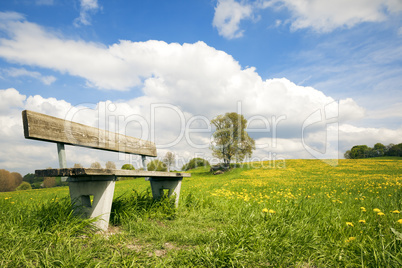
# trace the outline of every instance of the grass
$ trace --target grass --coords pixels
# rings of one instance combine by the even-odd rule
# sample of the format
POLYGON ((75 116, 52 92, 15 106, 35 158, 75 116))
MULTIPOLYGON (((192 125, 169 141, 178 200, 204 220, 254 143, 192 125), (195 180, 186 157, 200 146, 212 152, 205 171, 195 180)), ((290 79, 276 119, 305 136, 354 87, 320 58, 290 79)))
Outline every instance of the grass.
POLYGON ((402 162, 399 157, 355 160, 340 160, 339 165, 334 168, 318 160, 287 160, 285 166, 275 167, 269 163, 255 163, 251 166, 234 169, 222 175, 211 175, 207 170, 202 168, 191 171, 193 177, 184 179, 179 207, 174 209, 172 201, 167 199, 156 202, 152 200, 148 182, 140 179, 117 182, 112 210, 110 231, 103 235, 92 228, 91 220, 82 220, 72 216, 67 187, 17 192, 0 193, 0 267, 29 267, 33 266, 50 267, 402 267, 402 214, 397 212, 402 211, 402 162))

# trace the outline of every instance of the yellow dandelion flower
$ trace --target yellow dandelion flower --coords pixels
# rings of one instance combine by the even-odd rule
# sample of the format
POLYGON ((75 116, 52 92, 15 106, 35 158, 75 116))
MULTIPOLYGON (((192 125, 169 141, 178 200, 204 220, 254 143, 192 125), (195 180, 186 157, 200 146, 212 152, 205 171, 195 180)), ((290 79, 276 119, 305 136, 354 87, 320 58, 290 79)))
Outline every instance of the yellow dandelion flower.
POLYGON ((402 224, 402 219, 399 219, 397 222, 400 224, 402 224))
POLYGON ((366 208, 362 207, 360 208, 364 213, 366 210, 366 208))
POLYGON ((359 220, 359 223, 366 223, 366 221, 364 220, 359 220))
POLYGON ((346 225, 349 226, 354 227, 353 223, 351 222, 346 222, 346 225))
POLYGON ((397 214, 401 213, 399 212, 401 211, 395 210, 393 211, 392 212, 392 213, 397 214))
POLYGON ((373 210, 373 211, 378 213, 382 211, 381 210, 377 208, 376 208, 374 209, 373 210))
POLYGON ((262 210, 263 213, 268 213, 270 211, 266 208, 265 208, 263 209, 262 210))
POLYGON ((380 213, 377 213, 377 215, 382 216, 386 215, 382 212, 378 212, 380 213))
POLYGON ((277 213, 273 210, 271 209, 270 208, 269 213, 273 214, 277 213))
POLYGON ((356 239, 356 237, 355 237, 349 237, 349 239, 347 240, 352 241, 356 239))

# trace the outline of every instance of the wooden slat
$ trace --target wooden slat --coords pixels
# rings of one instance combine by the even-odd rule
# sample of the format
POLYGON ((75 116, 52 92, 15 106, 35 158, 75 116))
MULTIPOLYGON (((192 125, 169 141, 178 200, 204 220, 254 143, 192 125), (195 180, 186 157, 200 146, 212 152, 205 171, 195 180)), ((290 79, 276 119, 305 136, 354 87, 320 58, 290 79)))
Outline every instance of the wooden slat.
POLYGON ((128 153, 155 157, 157 156, 155 144, 149 141, 145 141, 140 139, 96 128, 46 115, 31 111, 26 110, 22 112, 25 138, 30 139, 74 145, 111 151, 128 153))
POLYGON ((133 170, 125 170, 103 169, 79 168, 66 168, 62 169, 52 169, 36 170, 34 175, 41 177, 60 177, 64 176, 73 177, 98 176, 107 176, 130 177, 162 177, 166 178, 173 177, 171 178, 184 177, 191 177, 191 174, 187 173, 173 172, 159 172, 155 171, 133 170))

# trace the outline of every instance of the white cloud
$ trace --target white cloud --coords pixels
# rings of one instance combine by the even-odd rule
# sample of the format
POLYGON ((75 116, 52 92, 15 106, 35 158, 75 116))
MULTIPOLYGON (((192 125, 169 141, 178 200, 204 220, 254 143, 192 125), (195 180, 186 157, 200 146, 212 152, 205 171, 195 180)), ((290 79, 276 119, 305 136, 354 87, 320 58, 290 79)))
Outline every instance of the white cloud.
POLYGON ((217 28, 220 35, 224 37, 229 39, 238 38, 243 36, 243 30, 240 30, 240 22, 246 19, 250 19, 252 14, 252 6, 248 4, 244 1, 240 3, 233 0, 219 0, 216 7, 213 22, 213 26, 217 28))
POLYGON ((53 76, 44 76, 38 72, 30 71, 29 71, 24 68, 8 68, 10 69, 5 69, 3 70, 8 76, 13 77, 17 77, 24 76, 31 77, 37 79, 43 83, 43 84, 48 85, 52 84, 57 79, 53 76))
MULTIPOLYGON (((290 158, 304 157, 308 154, 302 145, 302 124, 318 111, 324 111, 327 104, 334 103, 334 99, 313 88, 297 85, 285 78, 263 80, 253 67, 244 69, 239 64, 232 56, 200 42, 192 44, 182 44, 153 41, 141 42, 121 41, 108 47, 98 43, 70 40, 47 31, 35 24, 27 22, 21 17, 2 13, 5 23, 1 29, 9 38, 0 38, 0 56, 10 62, 46 68, 84 78, 95 87, 104 89, 127 90, 134 86, 141 87, 143 96, 113 103, 109 101, 73 107, 70 103, 52 98, 44 98, 39 95, 26 97, 20 94, 14 88, 0 91, 3 111, 0 130, 1 138, 0 146, 6 152, 11 152, 11 145, 21 151, 24 145, 34 146, 25 154, 0 154, 0 162, 4 168, 35 169, 40 158, 42 167, 57 166, 55 151, 41 142, 23 140, 20 110, 28 109, 70 120, 115 131, 134 136, 154 140, 160 149, 173 151, 180 156, 192 156, 196 154, 210 155, 209 144, 211 132, 193 133, 187 137, 185 133, 186 129, 197 127, 209 131, 205 122, 220 114, 233 111, 241 112, 247 119, 257 116, 266 123, 265 131, 252 133, 259 143, 270 140, 270 145, 255 152, 257 156, 265 156, 270 152, 275 152, 290 158), (33 156, 35 148, 44 153, 42 157, 33 156), (196 116, 199 121, 192 125, 187 124, 196 116), (272 139, 278 139, 277 145, 272 144, 272 139), (204 148, 195 148, 192 143, 199 145, 204 148), (15 162, 22 163, 17 168, 15 162)), ((353 99, 340 100, 339 113, 330 110, 340 124, 360 118, 364 115, 364 109, 356 104, 353 99)), ((83 153, 77 149, 72 148, 68 156, 70 160, 83 159, 79 155, 86 155, 85 162, 111 160, 122 163, 117 154, 101 154, 94 150, 87 150, 83 153)), ((319 144, 326 128, 325 119, 310 127, 307 134, 319 144)), ((348 134, 345 139, 346 145, 351 142, 348 134)), ((366 130, 375 137, 376 130, 366 130)), ((387 139, 393 139, 396 135, 386 135, 387 139)))
POLYGON ((99 8, 98 1, 96 0, 80 0, 80 15, 79 17, 75 19, 74 24, 77 28, 78 27, 81 25, 89 25, 91 24, 90 19, 90 13, 94 13, 98 11, 100 7, 99 8))
MULTIPOLYGON (((245 1, 237 2, 234 0, 222 0, 217 2, 213 24, 218 29, 219 34, 229 39, 236 38, 243 36, 244 30, 240 28, 240 22, 254 18, 259 11, 263 9, 270 8, 275 11, 286 9, 290 12, 290 19, 286 20, 291 26, 291 30, 308 29, 312 29, 317 32, 323 33, 332 31, 338 28, 350 28, 360 23, 367 22, 380 22, 384 21, 391 16, 402 11, 402 2, 398 0, 356 0, 352 1, 346 0, 278 0, 254 1, 245 1)), ((276 27, 285 23, 278 19, 274 22, 276 27)))
POLYGON ((26 96, 24 95, 20 95, 20 94, 17 90, 13 88, 8 88, 10 89, 0 90, 0 114, 6 113, 8 110, 23 107, 23 103, 26 98, 26 96))
POLYGON ((306 28, 311 28, 318 32, 329 32, 340 27, 347 27, 349 28, 363 22, 380 22, 385 20, 389 15, 389 13, 396 13, 402 11, 402 2, 394 0, 356 0, 352 1, 344 0, 328 0, 324 1, 316 0, 279 0, 280 3, 292 13, 292 20, 291 25, 294 30, 306 28))

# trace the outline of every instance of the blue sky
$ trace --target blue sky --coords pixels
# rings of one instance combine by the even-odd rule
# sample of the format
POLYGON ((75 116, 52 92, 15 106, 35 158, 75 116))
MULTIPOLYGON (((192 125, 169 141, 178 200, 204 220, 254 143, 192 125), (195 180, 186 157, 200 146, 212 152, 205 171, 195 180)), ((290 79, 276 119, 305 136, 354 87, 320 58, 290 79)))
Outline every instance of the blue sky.
MULTIPOLYGON (((190 158, 197 155, 213 160, 207 145, 211 142, 211 131, 207 122, 217 115, 232 111, 241 111, 250 122, 250 132, 260 146, 254 153, 255 160, 270 158, 341 158, 345 150, 356 144, 400 143, 402 135, 402 4, 399 0, 319 1, 315 0, 201 1, 167 1, 35 0, 10 0, 0 2, 0 93, 1 139, 0 168, 26 173, 41 167, 58 166, 53 144, 46 144, 23 139, 20 112, 26 108, 63 118, 75 112, 72 120, 117 130, 125 134, 138 135, 156 142, 160 157, 170 150, 176 153, 179 167, 190 158), (138 129, 138 121, 122 126, 113 126, 112 119, 121 116, 127 117, 141 115, 149 126, 148 136, 138 129), (105 107, 108 118, 102 126, 99 116, 101 107, 105 107), (326 123, 327 109, 336 109, 335 117, 326 123), (310 117, 320 110, 321 120, 314 120, 310 117), (189 133, 181 128, 202 130, 189 133), (85 111, 76 107, 88 107, 85 111)), ((119 164, 134 160, 82 149, 70 148, 67 158, 81 161, 85 166, 96 160, 102 163, 111 160, 119 164)))

